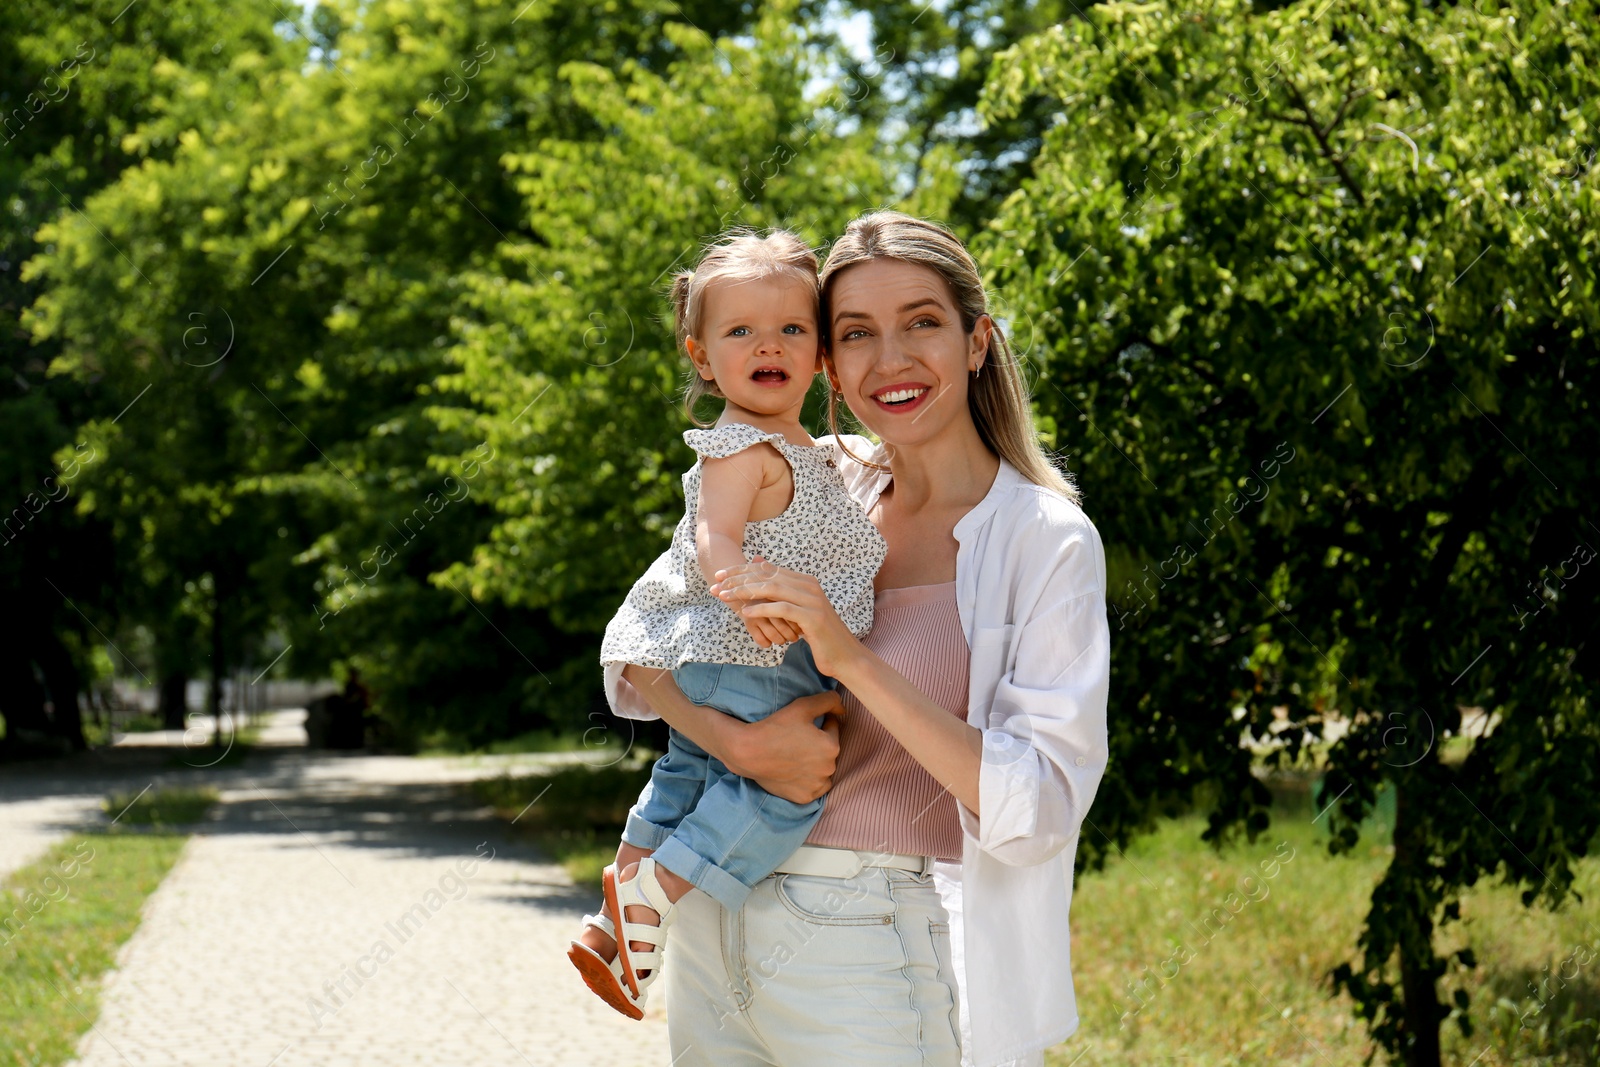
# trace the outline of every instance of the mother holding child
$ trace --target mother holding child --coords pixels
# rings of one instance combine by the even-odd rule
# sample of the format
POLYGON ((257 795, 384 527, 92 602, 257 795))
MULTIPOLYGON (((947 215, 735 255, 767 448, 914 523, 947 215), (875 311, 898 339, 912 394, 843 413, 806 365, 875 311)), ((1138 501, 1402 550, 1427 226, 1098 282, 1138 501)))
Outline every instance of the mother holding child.
POLYGON ((891 211, 860 216, 832 246, 824 268, 793 233, 733 233, 715 242, 673 288, 679 338, 693 366, 686 407, 708 393, 726 401, 716 424, 684 433, 700 458, 684 476, 687 510, 670 547, 633 587, 601 646, 608 699, 619 716, 666 719, 672 739, 629 818, 598 916, 588 916, 568 955, 592 989, 620 1012, 640 1019, 650 984, 663 975, 673 1065, 908 1064, 974 1067, 1033 1064, 1079 1027, 1071 974, 1069 918, 1077 837, 1107 764, 1108 641, 1103 547, 1072 486, 1051 464, 1033 432, 1027 393, 970 254, 944 227, 891 211), (827 373, 831 435, 812 440, 798 418, 815 374, 827 373), (879 441, 837 432, 841 401, 879 441))

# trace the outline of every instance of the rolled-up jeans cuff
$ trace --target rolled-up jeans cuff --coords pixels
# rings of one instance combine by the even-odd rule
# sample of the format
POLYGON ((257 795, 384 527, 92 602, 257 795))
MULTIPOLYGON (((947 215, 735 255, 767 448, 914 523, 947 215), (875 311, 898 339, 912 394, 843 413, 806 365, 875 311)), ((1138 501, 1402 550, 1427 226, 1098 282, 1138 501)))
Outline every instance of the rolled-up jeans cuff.
POLYGON ((651 823, 630 810, 621 839, 629 845, 654 851, 672 835, 673 830, 651 823))
POLYGON ((655 857, 657 862, 704 892, 730 911, 737 912, 751 893, 751 887, 745 885, 733 876, 692 851, 680 839, 673 838, 656 850, 655 857))

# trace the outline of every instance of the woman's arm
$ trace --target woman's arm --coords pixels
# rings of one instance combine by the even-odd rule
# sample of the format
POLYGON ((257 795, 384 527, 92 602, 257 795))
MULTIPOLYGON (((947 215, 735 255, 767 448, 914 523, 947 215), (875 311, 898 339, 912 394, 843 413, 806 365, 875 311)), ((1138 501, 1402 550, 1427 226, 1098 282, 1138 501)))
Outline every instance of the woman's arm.
POLYGON ((973 672, 1000 678, 992 695, 968 714, 984 728, 968 725, 932 703, 850 634, 813 579, 760 562, 720 572, 712 592, 735 604, 760 597, 772 602, 741 607, 746 614, 783 614, 801 627, 821 670, 840 679, 915 759, 958 799, 963 828, 983 850, 1006 863, 1031 866, 1057 855, 1079 831, 1108 763, 1107 702, 1109 675, 1109 633, 1105 613, 1105 564, 1098 532, 1074 507, 1044 522, 1020 523, 999 541, 1025 562, 1010 577, 1015 589, 1029 591, 1026 608, 1000 629, 982 627, 972 640, 973 672))
MULTIPOLYGON (((1089 567, 1066 566, 1039 582, 1046 595, 1023 616, 1004 628, 1015 647, 1010 670, 1000 670, 999 685, 978 710, 985 725, 980 788, 984 801, 982 821, 961 810, 963 828, 983 851, 1008 864, 1026 866, 1048 861, 1069 846, 1083 825, 1108 764, 1107 701, 1111 657, 1102 580, 1080 593, 1101 556, 1097 537, 1089 536, 1080 544, 1089 567)), ((1000 667, 1008 638, 986 639, 981 630, 973 654, 989 661, 984 673, 1000 667)))
POLYGON ((980 778, 983 732, 963 721, 935 702, 856 639, 855 648, 839 662, 836 677, 930 775, 976 816, 980 811, 980 778))
POLYGON ((631 664, 623 667, 623 676, 664 721, 743 777, 749 777, 768 792, 796 803, 808 803, 830 790, 839 747, 837 718, 844 710, 838 695, 830 691, 796 700, 760 722, 746 723, 711 707, 694 704, 681 693, 670 672, 631 664), (821 729, 813 722, 819 716, 826 716, 821 729))
POLYGON ((835 678, 862 702, 891 735, 942 785, 975 815, 980 810, 979 789, 983 732, 950 714, 864 645, 847 629, 815 578, 759 560, 717 573, 719 581, 710 591, 739 607, 744 616, 785 618, 800 628, 819 670, 835 678))

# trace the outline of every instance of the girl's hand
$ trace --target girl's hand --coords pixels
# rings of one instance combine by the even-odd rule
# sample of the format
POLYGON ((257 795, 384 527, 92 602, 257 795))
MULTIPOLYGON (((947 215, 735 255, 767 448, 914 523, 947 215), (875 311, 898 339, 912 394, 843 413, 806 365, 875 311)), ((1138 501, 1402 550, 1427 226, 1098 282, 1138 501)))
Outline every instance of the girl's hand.
POLYGON ((814 577, 779 567, 756 555, 749 563, 717 571, 709 591, 739 611, 743 618, 786 622, 806 639, 817 667, 822 673, 837 677, 837 668, 862 646, 843 623, 814 577))
POLYGON ((799 630, 783 618, 761 618, 740 615, 751 637, 760 647, 765 648, 797 641, 800 636, 799 630))

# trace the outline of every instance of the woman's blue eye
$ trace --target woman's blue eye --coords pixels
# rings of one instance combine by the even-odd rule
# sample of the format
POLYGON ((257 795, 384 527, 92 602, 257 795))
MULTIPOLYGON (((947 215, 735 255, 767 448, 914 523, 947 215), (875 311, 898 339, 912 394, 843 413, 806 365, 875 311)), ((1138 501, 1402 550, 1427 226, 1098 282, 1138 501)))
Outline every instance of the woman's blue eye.
POLYGON ((846 331, 840 340, 852 340, 859 336, 864 336, 866 331, 856 328, 846 331))

